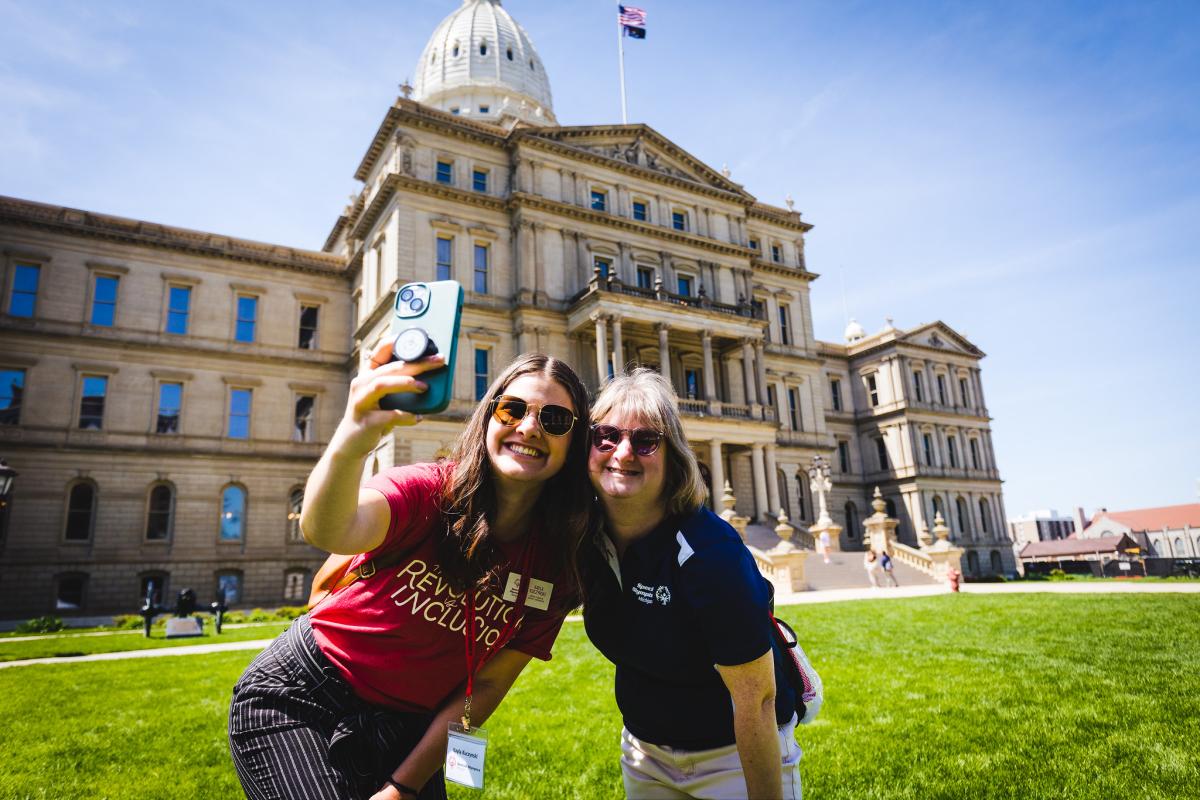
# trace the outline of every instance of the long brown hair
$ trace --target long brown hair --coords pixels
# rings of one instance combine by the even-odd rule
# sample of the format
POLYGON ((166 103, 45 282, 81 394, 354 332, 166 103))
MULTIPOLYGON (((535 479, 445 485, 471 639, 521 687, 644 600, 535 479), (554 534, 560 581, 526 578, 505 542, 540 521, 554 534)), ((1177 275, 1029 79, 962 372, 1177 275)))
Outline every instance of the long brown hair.
POLYGON ((578 597, 580 585, 577 555, 589 525, 592 491, 586 468, 588 448, 588 393, 576 373, 565 361, 540 353, 520 355, 491 385, 456 442, 452 457, 454 468, 443 490, 442 509, 447 521, 446 534, 436 545, 442 574, 457 592, 473 586, 481 590, 494 581, 498 568, 488 524, 497 511, 496 486, 487 452, 486 433, 494 402, 515 379, 523 375, 541 375, 558 383, 569 393, 577 419, 571 431, 567 457, 560 471, 543 485, 534 509, 535 525, 544 526, 545 534, 538 541, 558 574, 567 580, 563 596, 578 597))

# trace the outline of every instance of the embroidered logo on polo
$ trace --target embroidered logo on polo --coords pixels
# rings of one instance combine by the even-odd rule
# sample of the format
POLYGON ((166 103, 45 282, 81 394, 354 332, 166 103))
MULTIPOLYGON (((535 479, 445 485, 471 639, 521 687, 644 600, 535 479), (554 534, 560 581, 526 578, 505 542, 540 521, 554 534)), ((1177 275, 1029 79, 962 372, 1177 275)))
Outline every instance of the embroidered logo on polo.
POLYGON ((671 596, 669 588, 665 585, 661 585, 656 587, 647 585, 639 582, 630 588, 635 598, 647 605, 653 605, 655 601, 664 606, 670 603, 671 596))

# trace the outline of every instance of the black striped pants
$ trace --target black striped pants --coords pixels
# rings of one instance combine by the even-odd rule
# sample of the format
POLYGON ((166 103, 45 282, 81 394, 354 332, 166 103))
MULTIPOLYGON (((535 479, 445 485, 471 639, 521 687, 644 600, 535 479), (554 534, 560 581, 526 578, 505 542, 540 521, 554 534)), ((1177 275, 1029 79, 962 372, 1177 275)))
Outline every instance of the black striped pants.
MULTIPOLYGON (((234 688, 229 717, 229 741, 234 764, 246 795, 253 800, 366 800, 383 786, 385 780, 417 743, 430 723, 431 715, 397 712, 369 704, 358 697, 316 645, 308 618, 304 615, 255 658, 234 688)), ((422 789, 420 800, 444 800, 447 794, 440 770, 422 789)))

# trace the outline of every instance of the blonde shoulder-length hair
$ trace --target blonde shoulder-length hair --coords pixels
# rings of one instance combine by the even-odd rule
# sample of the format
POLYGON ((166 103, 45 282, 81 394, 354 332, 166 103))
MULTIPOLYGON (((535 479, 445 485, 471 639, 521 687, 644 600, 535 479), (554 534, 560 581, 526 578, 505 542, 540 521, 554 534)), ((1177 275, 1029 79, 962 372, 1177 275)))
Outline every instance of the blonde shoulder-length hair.
POLYGON ((616 376, 604 386, 592 405, 591 422, 598 425, 611 416, 638 419, 641 426, 653 428, 664 435, 665 478, 662 497, 667 513, 672 515, 693 512, 703 504, 708 494, 696 457, 687 442, 679 416, 677 397, 670 383, 657 372, 646 368, 636 368, 630 373, 616 376))

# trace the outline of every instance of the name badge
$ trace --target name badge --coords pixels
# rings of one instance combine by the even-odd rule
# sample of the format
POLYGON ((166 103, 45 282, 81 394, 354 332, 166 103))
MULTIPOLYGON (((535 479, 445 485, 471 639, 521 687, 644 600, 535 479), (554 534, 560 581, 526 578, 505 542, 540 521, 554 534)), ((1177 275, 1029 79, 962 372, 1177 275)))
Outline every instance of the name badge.
MULTIPOLYGON (((547 610, 553 589, 553 584, 549 582, 531 578, 526 597, 526 606, 541 610, 547 610)), ((513 604, 517 600, 521 575, 510 571, 502 599, 513 604)))
POLYGON ((468 733, 460 723, 450 722, 448 728, 448 738, 444 772, 446 780, 481 791, 484 787, 484 773, 487 742, 487 733, 483 728, 473 727, 468 733))

